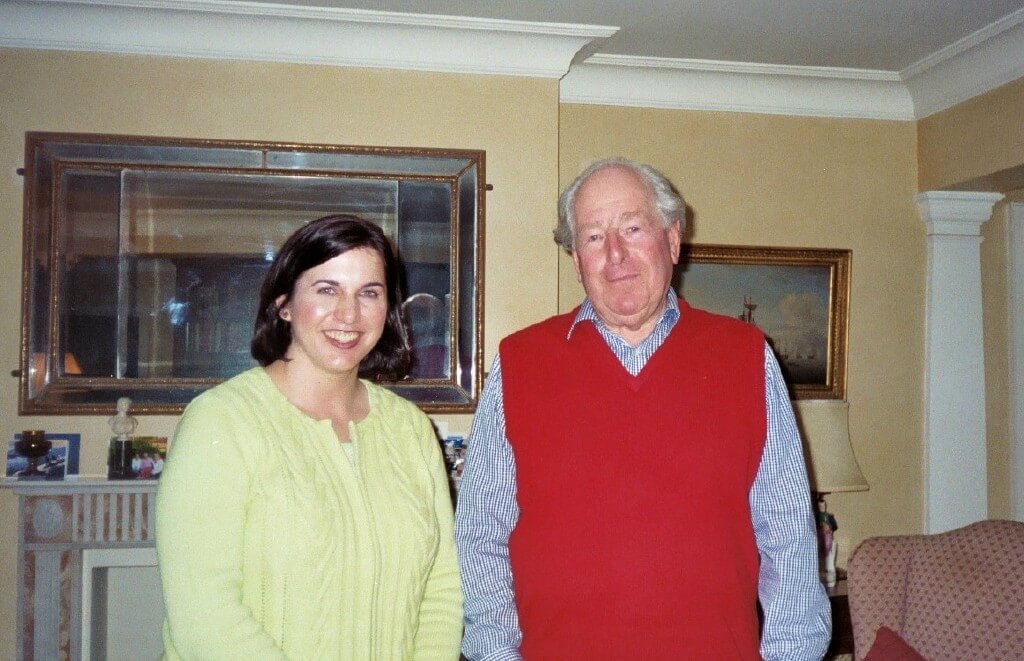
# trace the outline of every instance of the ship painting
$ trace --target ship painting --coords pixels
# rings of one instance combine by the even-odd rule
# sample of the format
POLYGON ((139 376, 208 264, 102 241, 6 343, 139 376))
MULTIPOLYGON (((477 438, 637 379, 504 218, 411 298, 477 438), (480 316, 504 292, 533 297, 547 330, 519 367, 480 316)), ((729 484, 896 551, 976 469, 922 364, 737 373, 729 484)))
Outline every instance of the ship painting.
POLYGON ((777 357, 785 379, 796 397, 842 395, 845 378, 845 347, 842 341, 833 347, 834 340, 845 338, 846 312, 845 296, 848 288, 849 251, 776 248, 750 248, 734 246, 689 246, 673 278, 674 288, 691 306, 757 326, 777 357))

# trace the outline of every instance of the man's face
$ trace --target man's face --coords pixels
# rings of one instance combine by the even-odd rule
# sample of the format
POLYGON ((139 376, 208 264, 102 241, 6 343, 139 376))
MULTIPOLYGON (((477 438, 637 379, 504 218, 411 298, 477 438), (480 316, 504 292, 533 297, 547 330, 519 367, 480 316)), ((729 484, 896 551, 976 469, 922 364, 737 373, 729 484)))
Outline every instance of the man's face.
POLYGON ((634 346, 652 331, 662 313, 674 266, 678 261, 680 245, 680 230, 677 223, 666 229, 652 201, 652 192, 631 170, 611 166, 597 172, 584 182, 576 195, 573 260, 578 277, 597 313, 608 328, 634 346))

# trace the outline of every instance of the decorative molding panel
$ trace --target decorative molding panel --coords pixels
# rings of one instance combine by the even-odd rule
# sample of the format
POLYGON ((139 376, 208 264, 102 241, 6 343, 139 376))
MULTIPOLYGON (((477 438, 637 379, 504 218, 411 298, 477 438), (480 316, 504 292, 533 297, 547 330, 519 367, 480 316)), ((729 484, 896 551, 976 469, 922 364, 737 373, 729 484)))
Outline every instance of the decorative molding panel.
POLYGON ((598 54, 573 67, 562 81, 561 102, 682 109, 745 112, 792 115, 907 120, 915 119, 912 100, 898 73, 865 70, 765 65, 699 60, 684 60, 605 55, 598 54))
POLYGON ((617 32, 616 27, 494 20, 317 7, 273 5, 222 0, 5 0, 0 28, 0 46, 23 48, 127 53, 199 58, 296 62, 343 66, 558 78, 565 74, 577 52, 596 38, 605 38, 617 32))

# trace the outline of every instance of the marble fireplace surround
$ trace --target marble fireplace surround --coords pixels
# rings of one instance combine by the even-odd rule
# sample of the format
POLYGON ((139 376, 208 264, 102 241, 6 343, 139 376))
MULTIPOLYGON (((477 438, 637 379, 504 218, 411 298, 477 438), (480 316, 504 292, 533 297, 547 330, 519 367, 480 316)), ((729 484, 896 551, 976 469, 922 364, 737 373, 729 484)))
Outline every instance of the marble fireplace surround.
POLYGON ((18 585, 17 653, 20 660, 81 659, 89 655, 89 648, 83 649, 83 638, 89 639, 90 606, 83 603, 83 585, 88 597, 92 591, 92 570, 105 565, 154 565, 155 481, 110 481, 100 478, 81 478, 60 482, 3 480, 0 487, 13 489, 19 498, 18 549, 19 580, 18 585))

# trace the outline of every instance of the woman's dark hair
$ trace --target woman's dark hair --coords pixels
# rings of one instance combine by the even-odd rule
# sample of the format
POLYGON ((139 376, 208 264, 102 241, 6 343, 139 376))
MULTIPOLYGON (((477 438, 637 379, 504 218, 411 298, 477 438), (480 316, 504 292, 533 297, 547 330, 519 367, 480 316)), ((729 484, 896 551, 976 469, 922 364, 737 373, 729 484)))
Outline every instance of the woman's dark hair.
POLYGON ((317 219, 300 228, 287 239, 275 257, 262 283, 253 337, 250 346, 252 356, 263 366, 283 358, 292 341, 291 324, 280 318, 277 299, 283 295, 285 303, 291 298, 296 282, 304 272, 350 250, 362 248, 372 249, 380 255, 384 264, 388 310, 382 336, 372 350, 360 363, 359 376, 376 380, 398 380, 408 373, 411 354, 401 313, 401 295, 399 279, 399 263, 390 243, 377 225, 353 215, 337 214, 317 219))

